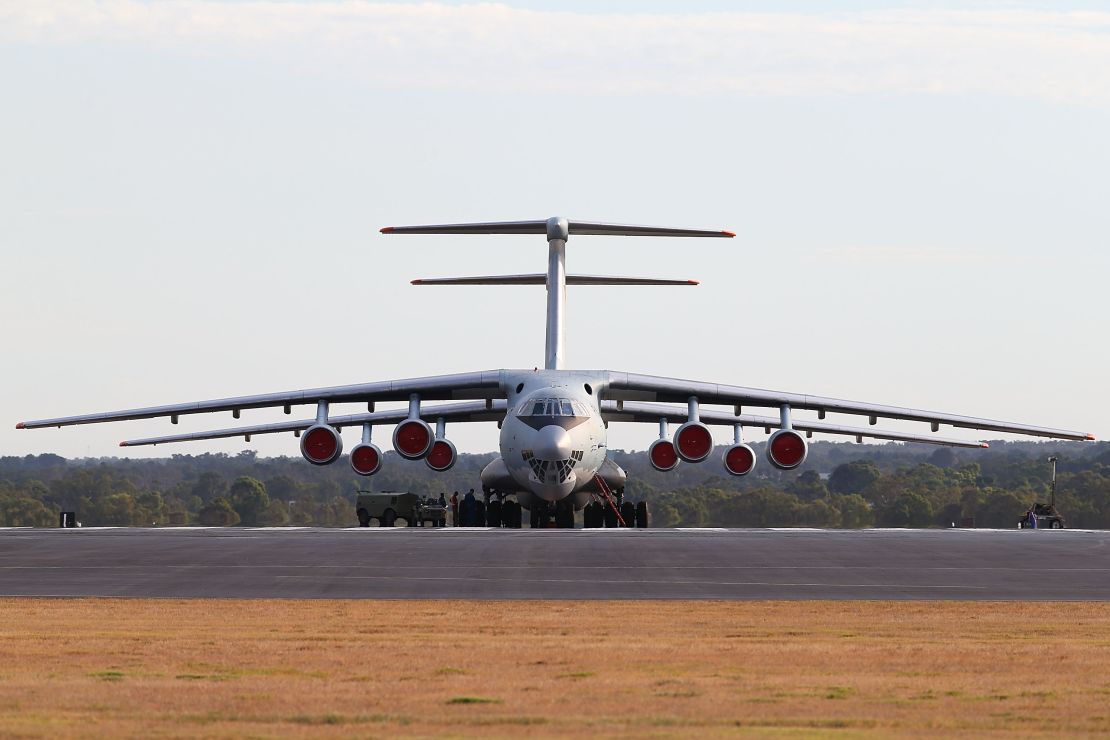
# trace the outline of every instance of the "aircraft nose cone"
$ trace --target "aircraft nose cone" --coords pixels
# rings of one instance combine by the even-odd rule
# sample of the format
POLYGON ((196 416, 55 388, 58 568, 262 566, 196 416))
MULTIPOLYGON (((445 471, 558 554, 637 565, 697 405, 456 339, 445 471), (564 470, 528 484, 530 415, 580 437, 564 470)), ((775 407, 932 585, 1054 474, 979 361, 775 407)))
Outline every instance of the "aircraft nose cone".
POLYGON ((553 425, 549 425, 541 428, 537 433, 533 447, 533 453, 538 459, 552 461, 569 459, 572 452, 572 442, 570 434, 563 428, 553 425))

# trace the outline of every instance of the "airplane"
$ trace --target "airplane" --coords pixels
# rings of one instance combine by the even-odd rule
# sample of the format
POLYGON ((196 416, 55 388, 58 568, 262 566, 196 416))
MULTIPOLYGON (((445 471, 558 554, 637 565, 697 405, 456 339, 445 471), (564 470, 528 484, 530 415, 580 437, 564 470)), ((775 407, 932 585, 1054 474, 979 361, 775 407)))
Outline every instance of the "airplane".
POLYGON ((294 406, 315 406, 314 418, 123 441, 125 447, 225 438, 290 432, 299 437, 302 457, 313 465, 331 465, 343 454, 342 428, 361 427, 362 439, 349 453, 350 468, 359 476, 372 476, 382 468, 383 454, 370 439, 374 426, 393 425, 392 448, 405 460, 423 460, 433 471, 448 471, 457 461, 456 447, 446 436, 447 423, 496 422, 500 428, 499 455, 480 472, 484 491, 516 496, 519 505, 530 510, 533 524, 554 522, 556 527, 574 527, 574 513, 613 491, 619 501, 628 476, 608 455, 606 432, 609 422, 658 423, 659 435, 648 447, 649 463, 660 472, 706 461, 715 450, 709 425, 732 426, 735 440, 720 456, 726 473, 738 477, 750 474, 756 467, 756 453, 743 437, 743 428, 763 428, 769 435, 765 456, 772 467, 788 471, 803 465, 813 433, 971 448, 987 448, 986 442, 935 436, 942 426, 1070 440, 1095 440, 1088 433, 812 395, 606 370, 577 370, 565 368, 565 309, 567 285, 697 285, 697 281, 567 274, 565 261, 570 236, 733 238, 729 231, 623 225, 554 218, 538 220, 381 228, 384 235, 544 235, 548 245, 547 273, 412 280, 413 285, 544 285, 547 293, 545 361, 543 369, 504 369, 289 391, 22 422, 16 428, 29 429, 164 417, 176 424, 182 415, 230 411, 235 419, 246 409, 281 408, 289 416, 294 406), (879 418, 928 423, 931 434, 875 429, 879 418), (852 426, 825 420, 828 413, 866 417, 868 426, 852 426), (333 405, 366 403, 366 413, 333 415, 333 405), (375 410, 377 402, 407 402, 407 409, 375 410), (817 419, 797 418, 795 411, 816 412, 817 419), (770 409, 770 415, 746 414, 745 409, 770 409))

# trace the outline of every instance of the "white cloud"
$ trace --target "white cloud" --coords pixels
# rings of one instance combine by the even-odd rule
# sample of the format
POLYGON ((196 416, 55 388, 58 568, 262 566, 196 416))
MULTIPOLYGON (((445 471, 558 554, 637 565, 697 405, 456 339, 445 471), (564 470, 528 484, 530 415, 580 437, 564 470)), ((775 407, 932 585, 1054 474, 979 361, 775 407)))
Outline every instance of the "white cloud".
POLYGON ((311 3, 105 0, 10 0, 0 3, 0 40, 32 44, 74 44, 89 40, 108 40, 187 53, 221 51, 297 64, 342 65, 376 85, 533 92, 808 95, 870 93, 986 93, 1057 100, 1110 102, 1110 12, 899 10, 832 15, 764 13, 588 14, 515 9, 504 5, 391 4, 349 1, 311 3))

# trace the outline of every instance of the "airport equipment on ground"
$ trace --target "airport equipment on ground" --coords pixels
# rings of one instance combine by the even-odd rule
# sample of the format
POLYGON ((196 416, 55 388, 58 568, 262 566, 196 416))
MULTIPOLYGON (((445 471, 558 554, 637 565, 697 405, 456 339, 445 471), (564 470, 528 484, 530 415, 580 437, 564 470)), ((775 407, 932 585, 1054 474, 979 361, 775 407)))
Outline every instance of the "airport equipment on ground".
MULTIPOLYGON (((338 461, 343 452, 342 428, 361 429, 361 439, 348 456, 353 472, 368 477, 382 469, 382 452, 370 437, 375 426, 393 425, 392 446, 403 459, 423 460, 433 471, 450 470, 458 454, 446 434, 447 423, 496 422, 500 429, 500 455, 480 473, 484 490, 510 496, 544 520, 553 516, 558 527, 574 526, 574 514, 606 489, 623 494, 627 474, 607 456, 606 426, 613 421, 658 425, 659 435, 649 446, 650 463, 660 472, 707 461, 715 449, 709 425, 732 426, 735 439, 720 458, 725 472, 735 476, 749 475, 756 467, 756 454, 743 437, 743 428, 763 428, 768 435, 766 460, 782 471, 799 468, 807 458, 807 439, 816 433, 976 448, 987 446, 985 442, 936 436, 942 426, 1073 440, 1092 440, 1093 434, 813 395, 609 370, 576 370, 565 367, 566 286, 697 285, 697 281, 567 274, 566 251, 569 240, 599 236, 703 238, 733 238, 729 231, 633 226, 555 218, 540 220, 383 228, 380 233, 395 235, 540 235, 547 241, 547 273, 417 279, 413 285, 544 285, 547 293, 546 337, 544 369, 500 369, 281 392, 22 422, 16 426, 27 429, 162 417, 176 424, 182 415, 230 412, 236 420, 245 409, 311 407, 316 415, 305 419, 123 441, 122 447, 182 442, 285 432, 299 437, 302 456, 316 466, 338 461), (885 430, 875 427, 881 418, 928 424, 931 433, 885 430), (866 427, 826 420, 826 414, 865 417, 866 427), (336 405, 365 404, 366 412, 335 414, 336 405), (408 408, 376 411, 378 402, 406 402, 408 408), (766 415, 744 413, 752 408, 770 410, 766 415), (817 419, 801 417, 798 412, 811 412, 817 419)), ((727 350, 742 343, 729 326, 716 346, 727 350)))

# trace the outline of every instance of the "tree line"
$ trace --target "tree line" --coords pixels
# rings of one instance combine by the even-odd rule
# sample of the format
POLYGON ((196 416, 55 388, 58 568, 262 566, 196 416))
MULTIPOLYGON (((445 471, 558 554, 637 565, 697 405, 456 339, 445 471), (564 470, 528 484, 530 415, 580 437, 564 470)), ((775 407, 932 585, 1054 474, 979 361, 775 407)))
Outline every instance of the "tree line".
MULTIPOLYGON (((1057 504, 1070 527, 1110 528, 1110 444, 1014 442, 993 443, 991 449, 969 451, 911 445, 861 445, 817 441, 802 471, 777 471, 762 461, 753 474, 739 479, 726 475, 717 460, 660 473, 651 468, 644 452, 611 451, 611 457, 629 473, 626 498, 648 501, 656 526, 791 527, 942 527, 965 524, 986 527, 1011 527, 1034 501, 1048 501, 1050 481, 1049 455, 1059 456, 1057 504)), ((382 472, 370 479, 359 478, 345 465, 314 467, 295 457, 261 458, 249 451, 238 454, 177 455, 155 459, 110 458, 69 460, 53 455, 0 458, 0 526, 57 526, 60 511, 73 511, 85 526, 352 526, 354 499, 359 490, 409 491, 428 496, 480 488, 478 474, 495 454, 462 455, 454 469, 442 475, 388 452, 382 472)))

